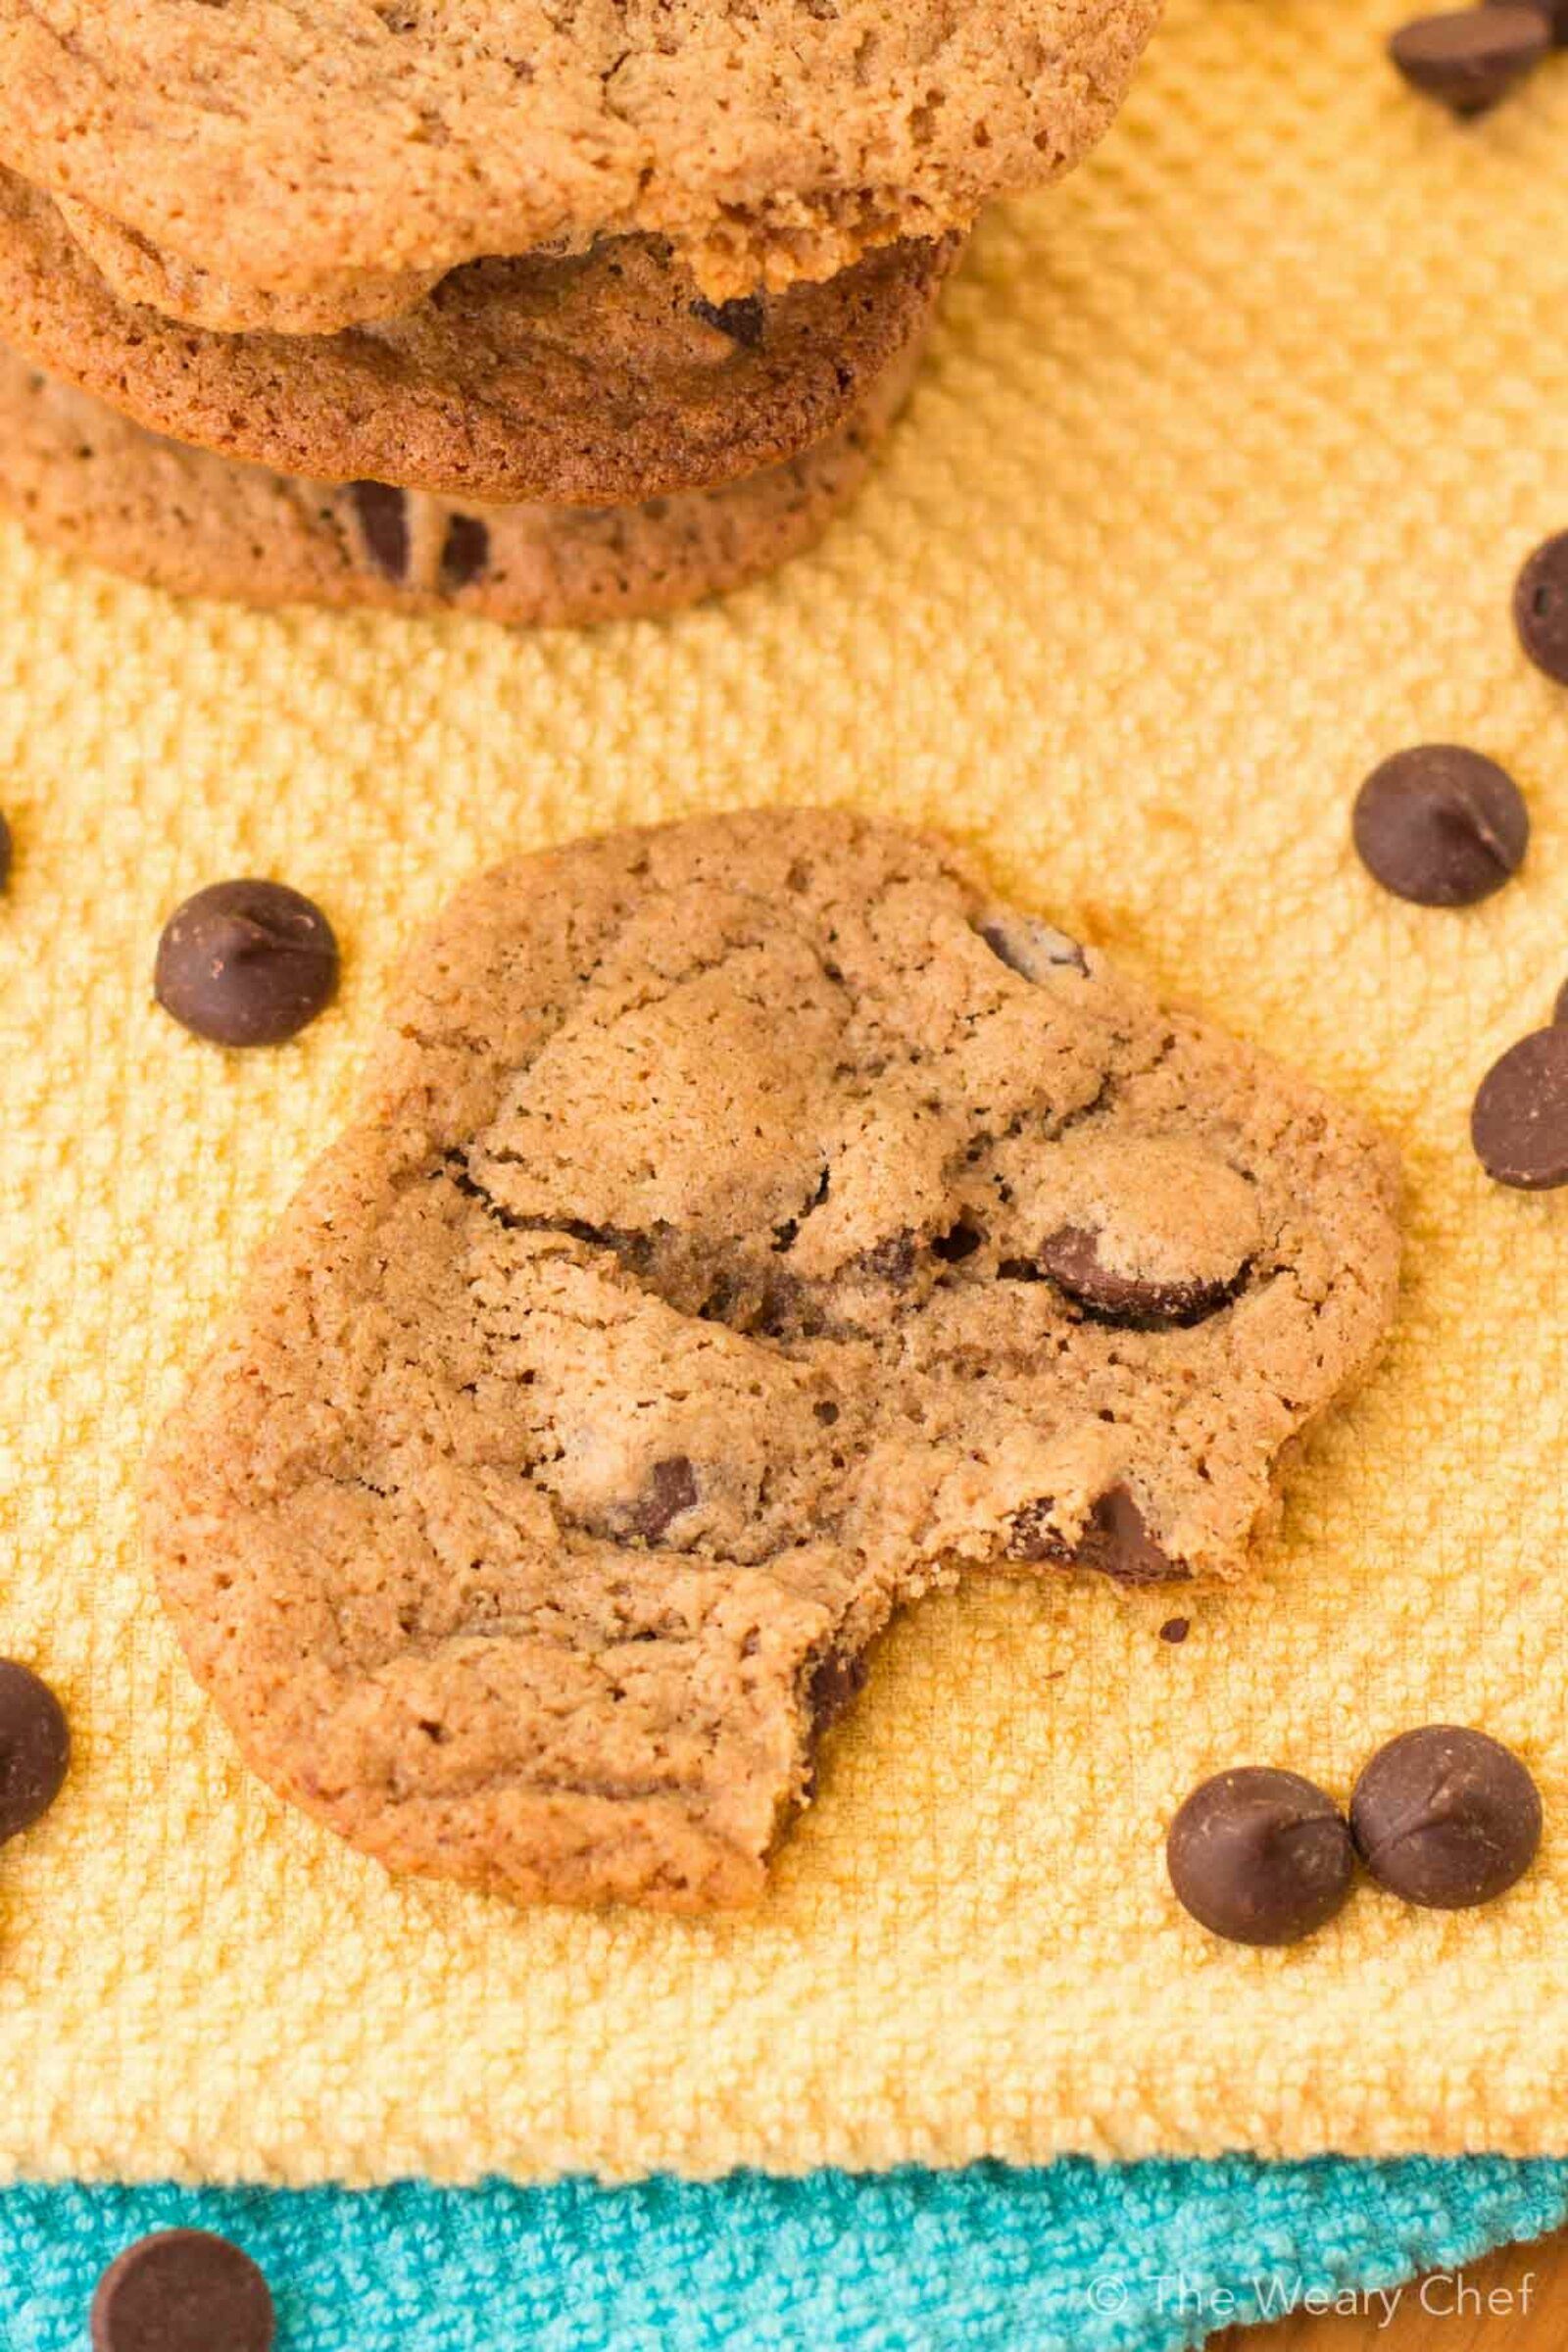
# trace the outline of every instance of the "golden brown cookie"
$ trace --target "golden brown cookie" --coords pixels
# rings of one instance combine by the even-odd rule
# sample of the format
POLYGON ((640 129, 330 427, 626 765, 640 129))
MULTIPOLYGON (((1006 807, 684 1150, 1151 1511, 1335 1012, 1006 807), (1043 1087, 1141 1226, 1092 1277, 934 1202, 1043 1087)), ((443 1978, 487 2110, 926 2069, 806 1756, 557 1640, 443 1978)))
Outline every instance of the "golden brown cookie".
POLYGON ((1079 1566, 1130 1581, 1241 1575, 1284 1448, 1368 1366, 1391 1316, 1397 1257, 1392 1154, 1359 1118, 1219 1031, 1157 1004, 1042 919, 1000 903, 942 843, 842 812, 747 813, 582 843, 499 869, 466 890, 415 957, 389 1014, 355 1124, 314 1170, 151 1465, 148 1525, 153 1563, 194 1668, 268 1780, 386 1864, 543 1897, 699 1909, 756 1898, 780 1829, 809 1794, 818 1734, 858 1689, 867 1648, 898 1605, 974 1569, 1058 1575, 1079 1566))
POLYGON ((0 159, 52 193, 87 201, 172 258, 270 294, 303 296, 364 273, 374 280, 638 231, 672 237, 712 299, 837 272, 872 244, 967 227, 987 198, 1042 183, 1072 167, 1111 120, 1156 14, 1157 0, 578 0, 549 9, 531 0, 0 0, 0 159))
POLYGON ((119 300, 74 244, 54 206, 14 175, 0 173, 0 338, 52 373, 179 441, 316 480, 372 479, 482 503, 624 504, 736 480, 792 459, 846 425, 880 375, 922 338, 956 244, 887 247, 828 283, 713 310, 658 240, 625 239, 579 258, 479 263, 449 277, 406 318, 326 337, 218 334, 180 326, 119 300))
POLYGON ((66 197, 57 206, 73 238, 117 296, 126 303, 150 308, 167 318, 220 333, 328 334, 347 324, 367 324, 407 315, 431 291, 443 272, 432 270, 328 279, 305 294, 271 294, 220 278, 208 270, 166 253, 92 205, 66 197))
POLYGON ((148 432, 89 396, 54 383, 29 364, 0 349, 0 501, 40 540, 159 588, 270 606, 299 602, 427 613, 454 611, 520 626, 576 625, 661 613, 744 585, 809 548, 862 486, 878 447, 906 395, 917 355, 911 353, 881 377, 852 423, 798 459, 738 483, 619 508, 526 506, 481 510, 368 482, 332 486, 287 477, 190 449, 148 432))

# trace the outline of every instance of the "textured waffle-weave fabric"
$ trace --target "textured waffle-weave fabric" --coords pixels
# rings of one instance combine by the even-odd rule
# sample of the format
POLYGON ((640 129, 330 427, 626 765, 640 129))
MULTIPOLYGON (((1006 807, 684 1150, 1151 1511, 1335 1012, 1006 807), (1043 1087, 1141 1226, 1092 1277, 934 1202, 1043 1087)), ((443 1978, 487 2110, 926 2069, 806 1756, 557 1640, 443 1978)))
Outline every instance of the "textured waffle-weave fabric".
MULTIPOLYGON (((1568 2209, 1568 2167, 1541 2162, 1406 2160, 1383 2166, 1327 2160, 1272 2166, 1237 2159, 1104 2168, 1072 2159, 1033 2172, 982 2164, 949 2175, 904 2170, 867 2180, 829 2172, 792 2182, 743 2174, 726 2182, 443 2190, 412 2182, 372 2192, 68 2188, 14 2189, 0 2196, 0 2343, 6 2352, 76 2352, 100 2270, 138 2233, 167 2227, 211 2227, 242 2243, 270 2276, 279 2315, 278 2352, 1174 2352, 1223 2328, 1350 2297, 1380 2319, 1396 2295, 1419 2308, 1416 2275, 1467 2264, 1489 2245, 1551 2229, 1568 2209)), ((1428 2290, 1433 2314, 1445 2311, 1442 2287, 1428 2290)))
POLYGON ((19 849, 0 927, 0 1170, 9 1241, 0 1269, 0 1648, 44 1670, 73 1711, 79 1761, 63 1802, 0 1859, 0 2173, 23 2178, 371 2182, 1040 2162, 1055 2154, 1551 2153, 1568 2146, 1567 1582, 1563 1579, 1567 1204, 1489 1187, 1465 1140, 1470 1094, 1495 1053, 1544 1017, 1568 967, 1568 700, 1517 655, 1506 611, 1517 563, 1568 514, 1568 251, 1559 220, 1568 60, 1468 129, 1404 91, 1380 58, 1391 7, 1350 0, 1176 0, 1122 122, 1081 173, 983 226, 887 466, 852 518, 771 584, 668 623, 529 639, 478 624, 248 612, 169 599, 67 566, 0 530, 0 792, 19 849), (1185 1600, 1186 1643, 1157 1638, 1172 1602, 1075 1580, 975 1587, 912 1611, 887 1646, 759 1912, 713 1925, 537 1912, 386 1878, 261 1788, 192 1687, 152 1592, 135 1532, 139 1460, 261 1237, 342 1117, 400 947, 476 866, 594 827, 739 802, 844 801, 950 828, 985 858, 1000 887, 1365 1105, 1399 1137, 1408 1170, 1409 1275, 1386 1367, 1297 1464, 1286 1522, 1243 1592, 1185 1600), (1170 1901, 1159 1851, 1171 1808, 1203 1772, 1245 1759, 1277 1760, 1343 1793, 1377 1742, 1429 1719, 1478 1722, 1521 1750, 1543 1783, 1549 1836, 1540 1870, 1484 1913, 1421 1915, 1364 1887, 1333 1928, 1294 1952, 1243 1952, 1208 1942, 1170 1901), (228 1059, 180 1033, 150 1001, 158 925, 188 890, 245 870, 276 874, 321 900, 347 949, 342 1002, 295 1047, 228 1059), (1349 800, 1376 759, 1430 736, 1473 742, 1518 773, 1536 817, 1525 872, 1472 913, 1422 912, 1378 893, 1349 851, 1349 800))

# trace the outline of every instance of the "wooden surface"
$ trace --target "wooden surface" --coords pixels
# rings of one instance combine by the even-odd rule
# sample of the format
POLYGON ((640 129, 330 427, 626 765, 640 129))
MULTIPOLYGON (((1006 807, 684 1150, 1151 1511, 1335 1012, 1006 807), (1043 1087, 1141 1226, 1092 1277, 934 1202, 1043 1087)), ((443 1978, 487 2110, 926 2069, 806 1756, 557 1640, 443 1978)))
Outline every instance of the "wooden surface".
POLYGON ((1568 2231, 1486 2258, 1463 2273, 1410 2283, 1403 2289, 1392 2319, 1376 2295, 1355 2315, 1297 2316, 1263 2328, 1230 2330, 1211 2339, 1204 2352, 1568 2352, 1568 2231))

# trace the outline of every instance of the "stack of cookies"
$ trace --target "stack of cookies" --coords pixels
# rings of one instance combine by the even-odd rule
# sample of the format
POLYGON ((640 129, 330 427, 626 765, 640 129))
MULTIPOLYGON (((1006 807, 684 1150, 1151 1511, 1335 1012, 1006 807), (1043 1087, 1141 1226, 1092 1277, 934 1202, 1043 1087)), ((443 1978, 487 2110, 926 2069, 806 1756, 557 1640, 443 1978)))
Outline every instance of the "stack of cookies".
POLYGON ((148 582, 252 600, 466 610, 517 624, 574 623, 668 609, 756 576, 810 543, 858 488, 906 391, 943 279, 982 203, 1069 170, 1110 121, 1158 7, 1151 0, 0 0, 0 499, 39 535, 148 582))

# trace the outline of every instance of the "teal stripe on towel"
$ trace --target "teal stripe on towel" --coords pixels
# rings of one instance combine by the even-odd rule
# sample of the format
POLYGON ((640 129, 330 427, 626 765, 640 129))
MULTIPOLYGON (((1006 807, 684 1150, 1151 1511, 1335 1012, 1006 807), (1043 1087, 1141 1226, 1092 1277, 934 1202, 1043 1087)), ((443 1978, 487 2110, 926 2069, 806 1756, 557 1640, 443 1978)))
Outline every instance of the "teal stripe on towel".
POLYGON ((4 2352, 82 2352, 87 2306, 99 2272, 123 2244, 156 2228, 196 2224, 234 2237, 264 2266, 277 2296, 282 2352, 1176 2352, 1222 2326, 1277 2311, 1305 2294, 1391 2288, 1424 2271, 1467 2263, 1493 2244, 1543 2233, 1568 2217, 1568 2164, 1486 2159, 1272 2165, 1243 2159, 1101 2168, 1080 2159, 1023 2172, 986 2164, 949 2175, 908 2170, 871 2179, 825 2173, 789 2182, 744 2174, 721 2183, 446 2190, 416 2182, 371 2192, 18 2187, 0 2193, 0 2345, 4 2352))

